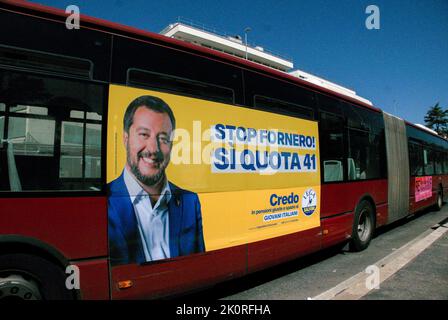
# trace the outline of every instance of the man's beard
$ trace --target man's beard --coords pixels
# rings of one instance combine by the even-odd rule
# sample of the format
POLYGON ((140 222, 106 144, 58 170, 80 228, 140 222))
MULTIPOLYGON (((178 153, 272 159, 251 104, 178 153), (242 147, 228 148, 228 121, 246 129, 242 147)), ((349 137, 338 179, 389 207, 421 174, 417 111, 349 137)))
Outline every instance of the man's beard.
POLYGON ((129 155, 131 150, 127 149, 127 161, 130 168, 132 174, 136 177, 138 181, 147 186, 152 186, 156 184, 165 178, 165 171, 166 165, 164 162, 164 158, 162 152, 157 152, 156 156, 156 160, 159 164, 159 171, 152 175, 146 175, 142 174, 138 167, 138 163, 142 157, 149 155, 147 153, 139 152, 137 155, 137 161, 133 162, 129 155))
POLYGON ((156 174, 149 176, 147 175, 143 175, 140 171, 138 167, 135 163, 131 163, 133 164, 130 164, 130 168, 133 175, 143 184, 147 186, 152 186, 159 182, 160 180, 165 178, 165 172, 164 168, 159 170, 156 174))

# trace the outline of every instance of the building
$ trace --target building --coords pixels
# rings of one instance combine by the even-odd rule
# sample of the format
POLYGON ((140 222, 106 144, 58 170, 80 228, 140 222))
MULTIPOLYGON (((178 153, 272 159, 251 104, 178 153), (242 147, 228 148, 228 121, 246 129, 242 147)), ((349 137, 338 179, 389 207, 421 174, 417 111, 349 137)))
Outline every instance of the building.
POLYGON ((230 36, 223 33, 219 33, 215 30, 180 18, 178 22, 169 25, 159 33, 166 36, 209 48, 242 58, 246 58, 246 53, 248 60, 285 72, 293 68, 293 63, 291 59, 269 52, 264 47, 246 45, 241 36, 230 36))
POLYGON ((292 59, 285 57, 281 55, 272 53, 264 48, 259 46, 252 46, 246 43, 246 39, 243 40, 241 36, 231 36, 200 24, 184 19, 179 19, 178 22, 169 25, 160 32, 162 35, 212 49, 255 62, 286 73, 299 78, 303 80, 328 89, 350 97, 371 105, 373 105, 371 101, 357 95, 355 91, 298 69, 293 70, 294 66, 292 59))

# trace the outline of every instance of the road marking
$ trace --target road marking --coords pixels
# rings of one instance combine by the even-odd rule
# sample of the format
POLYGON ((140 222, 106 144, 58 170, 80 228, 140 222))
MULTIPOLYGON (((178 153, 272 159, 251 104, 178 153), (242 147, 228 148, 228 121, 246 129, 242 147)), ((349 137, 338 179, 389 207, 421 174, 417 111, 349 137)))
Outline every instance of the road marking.
MULTIPOLYGON (((384 258, 378 261, 374 264, 380 269, 380 283, 381 283, 390 277, 414 259, 433 243, 447 232, 448 232, 448 222, 434 230, 428 230, 416 238, 390 254, 384 258)), ((312 300, 355 300, 359 299, 374 289, 368 289, 366 285, 366 280, 370 275, 363 271, 332 288, 312 298, 312 300)))

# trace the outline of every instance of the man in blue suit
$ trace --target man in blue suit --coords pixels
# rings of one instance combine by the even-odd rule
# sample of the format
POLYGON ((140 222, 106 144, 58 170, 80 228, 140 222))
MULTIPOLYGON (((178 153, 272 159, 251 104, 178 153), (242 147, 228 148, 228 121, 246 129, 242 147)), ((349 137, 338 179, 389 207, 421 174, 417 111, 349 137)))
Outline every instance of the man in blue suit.
POLYGON ((172 145, 172 138, 175 127, 175 117, 169 106, 162 99, 152 96, 141 96, 132 101, 125 112, 124 123, 123 141, 127 152, 127 161, 122 174, 108 185, 109 196, 108 200, 109 242, 110 257, 112 265, 139 263, 188 255, 205 251, 202 227, 201 207, 197 194, 182 189, 169 182, 164 171, 169 164, 172 145))

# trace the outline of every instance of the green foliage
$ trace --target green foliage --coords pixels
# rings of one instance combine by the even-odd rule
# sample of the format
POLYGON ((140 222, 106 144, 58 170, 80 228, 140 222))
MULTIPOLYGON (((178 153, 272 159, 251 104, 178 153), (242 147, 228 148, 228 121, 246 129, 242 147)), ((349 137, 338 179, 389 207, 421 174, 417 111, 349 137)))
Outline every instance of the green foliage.
POLYGON ((434 106, 429 109, 424 119, 426 127, 436 131, 440 135, 445 137, 448 136, 448 110, 443 110, 437 102, 434 106))

